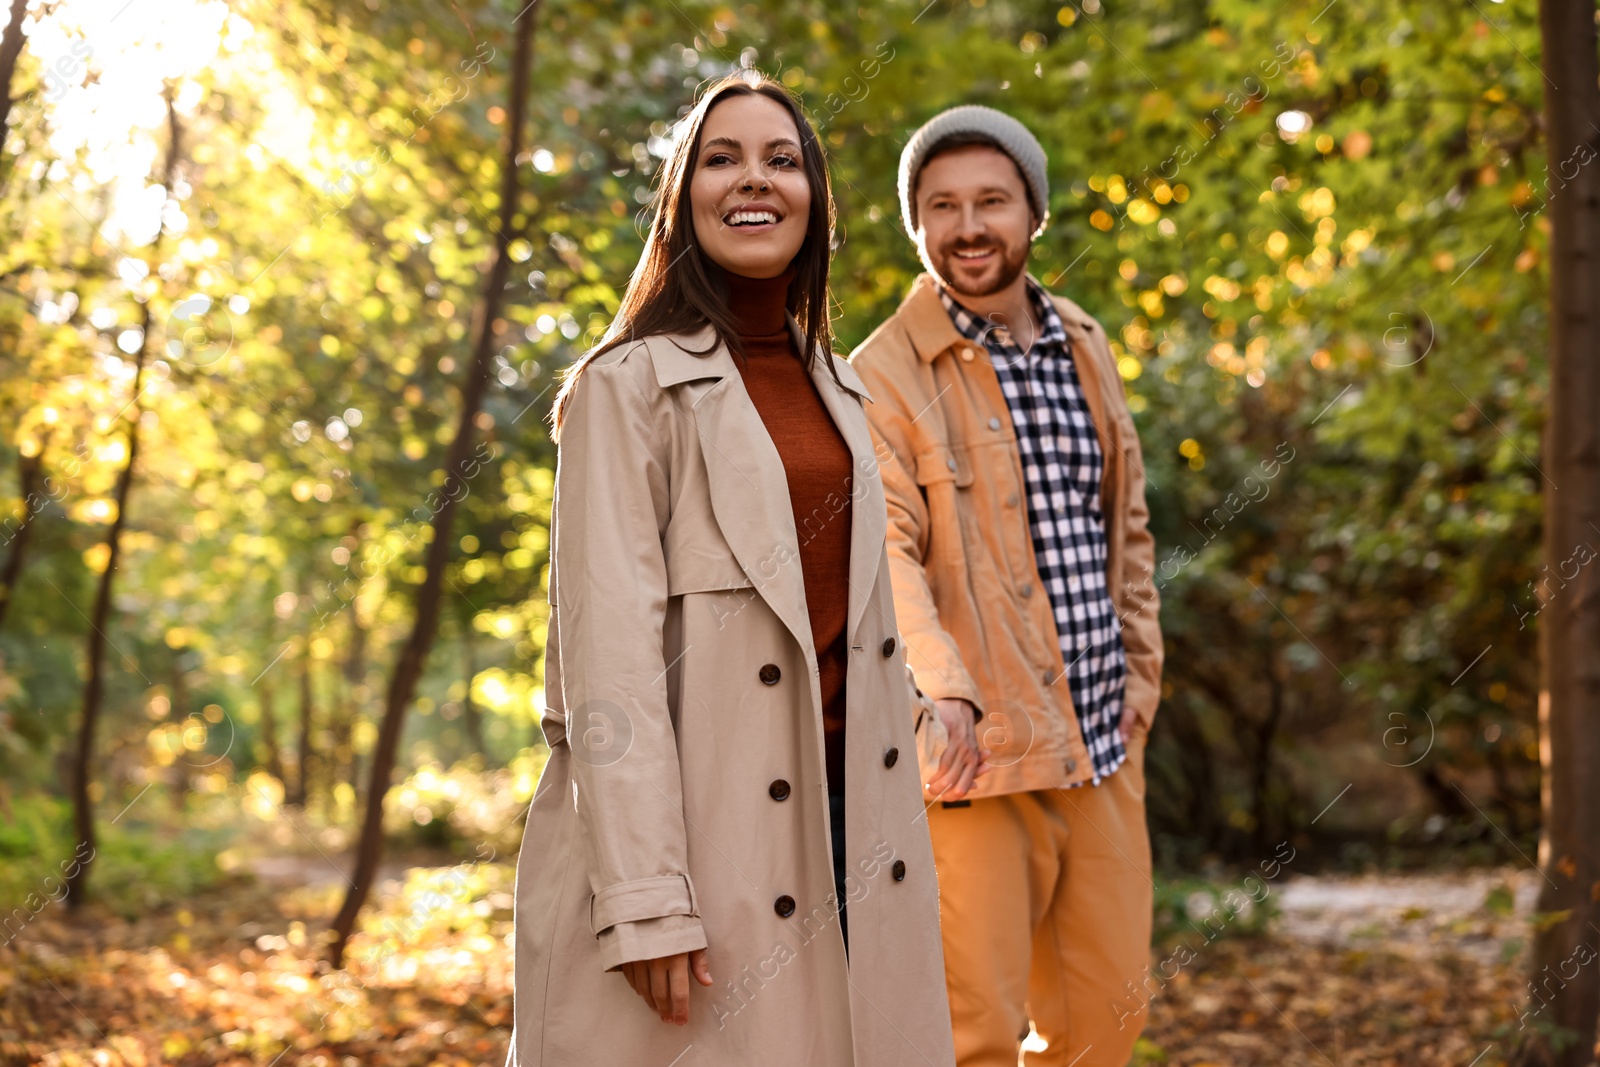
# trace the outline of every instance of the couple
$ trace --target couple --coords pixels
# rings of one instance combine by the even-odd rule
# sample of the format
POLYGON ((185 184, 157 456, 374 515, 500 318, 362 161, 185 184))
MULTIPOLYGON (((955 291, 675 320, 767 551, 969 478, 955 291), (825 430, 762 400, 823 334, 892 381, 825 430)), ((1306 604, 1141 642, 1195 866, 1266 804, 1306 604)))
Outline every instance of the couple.
POLYGON ((796 101, 777 83, 745 71, 711 85, 687 119, 661 174, 658 206, 641 260, 607 338, 570 370, 553 414, 558 450, 543 726, 551 751, 528 817, 517 873, 515 1027, 509 1067, 914 1067, 1015 1067, 1030 1022, 1049 1046, 1028 1064, 1123 1065, 1144 1020, 1120 1006, 1148 963, 1152 888, 1143 796, 1143 742, 1158 701, 1161 656, 1139 445, 1103 330, 1071 301, 1050 295, 1024 271, 1030 246, 1049 214, 1045 152, 1021 123, 989 108, 957 107, 929 121, 906 144, 898 178, 904 221, 929 272, 849 361, 832 355, 828 282, 834 210, 822 147, 796 101))

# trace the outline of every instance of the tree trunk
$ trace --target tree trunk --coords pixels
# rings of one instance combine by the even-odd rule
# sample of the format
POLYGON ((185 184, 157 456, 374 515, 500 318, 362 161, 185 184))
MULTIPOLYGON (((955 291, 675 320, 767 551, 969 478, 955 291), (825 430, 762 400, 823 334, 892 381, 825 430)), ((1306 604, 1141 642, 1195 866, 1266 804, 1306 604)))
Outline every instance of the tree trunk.
POLYGON ((1253 832, 1257 846, 1262 849, 1269 848, 1274 840, 1280 839, 1279 827, 1268 825, 1270 815, 1267 796, 1273 761, 1273 745, 1283 715, 1285 700, 1284 685, 1276 669, 1275 648, 1269 637, 1263 649, 1263 667, 1267 677, 1269 697, 1267 714, 1255 728, 1254 747, 1255 765, 1252 770, 1251 789, 1251 811, 1254 821, 1253 832))
POLYGON ((265 748, 265 767, 268 772, 287 788, 285 773, 278 736, 275 706, 275 687, 272 682, 264 680, 260 682, 260 698, 262 733, 262 743, 265 748))
MULTIPOLYGON (((21 24, 26 10, 27 0, 10 0, 10 19, 0 39, 0 143, 3 143, 10 111, 13 103, 12 86, 15 70, 24 42, 21 24)), ((4 163, 0 163, 0 174, 3 174, 4 163)))
POLYGON ((34 522, 42 509, 43 501, 40 491, 43 480, 43 462, 48 439, 40 442, 39 452, 32 457, 21 456, 18 462, 19 486, 24 512, 21 523, 10 539, 10 550, 4 569, 0 574, 0 628, 2 628, 20 575, 26 547, 34 522))
POLYGON ((313 686, 313 661, 311 651, 311 636, 309 631, 304 635, 299 677, 299 709, 297 755, 297 770, 294 793, 287 802, 304 808, 309 802, 315 757, 313 746, 313 735, 315 712, 313 686))
POLYGON ((480 462, 472 456, 477 419, 487 387, 489 366, 495 339, 495 326, 511 267, 508 248, 515 225, 518 185, 517 166, 522 150, 533 49, 533 27, 540 3, 534 0, 514 22, 515 43, 511 74, 506 141, 493 254, 473 319, 474 352, 464 371, 458 424, 443 467, 445 478, 437 497, 425 564, 425 576, 417 595, 417 608, 413 628, 398 657, 390 683, 371 764, 364 816, 350 888, 332 927, 330 962, 341 967, 344 948, 375 878, 381 858, 383 809, 407 711, 437 632, 444 571, 449 558, 455 510, 480 462))
POLYGON ((476 649, 471 626, 471 621, 469 616, 463 623, 463 676, 465 684, 465 694, 463 698, 463 724, 472 750, 487 760, 488 756, 483 733, 483 716, 472 698, 472 684, 477 672, 475 655, 476 649))
MULTIPOLYGON (((96 731, 103 704, 106 636, 123 533, 138 454, 143 374, 151 344, 151 293, 141 304, 141 342, 134 356, 135 367, 125 466, 118 476, 114 492, 116 511, 107 539, 108 552, 91 613, 86 650, 86 679, 71 790, 77 843, 76 854, 86 857, 67 879, 69 906, 82 905, 95 854, 96 837, 93 806, 90 794, 96 731)), ((180 147, 180 131, 170 85, 165 92, 168 111, 169 145, 163 172, 163 188, 172 190, 180 147)), ((159 260, 163 230, 159 229, 149 247, 151 264, 159 260)), ((153 269, 150 276, 160 278, 153 269)))
POLYGON ((330 790, 335 783, 348 781, 355 788, 353 737, 356 723, 361 719, 362 702, 358 694, 365 675, 365 632, 361 624, 356 604, 352 602, 348 608, 349 640, 343 665, 342 691, 331 743, 333 772, 329 777, 330 790))
POLYGON ((1531 967, 1533 995, 1521 1020, 1528 1034, 1520 1062, 1555 1067, 1585 1067, 1596 1062, 1595 1041, 1600 1005, 1600 749, 1600 563, 1591 562, 1600 547, 1600 391, 1600 168, 1582 165, 1569 181, 1563 169, 1579 147, 1600 148, 1594 122, 1600 119, 1600 57, 1593 0, 1541 0, 1540 17, 1546 77, 1545 116, 1549 171, 1566 183, 1550 195, 1550 411, 1543 451, 1548 477, 1560 489, 1545 489, 1543 552, 1550 570, 1572 580, 1552 595, 1539 620, 1542 670, 1540 705, 1543 833, 1539 860, 1544 877, 1537 910, 1560 919, 1535 934, 1531 967))
POLYGON ((190 700, 182 662, 183 650, 179 648, 174 655, 171 670, 172 675, 168 716, 168 722, 177 724, 180 731, 178 739, 179 750, 175 755, 172 771, 172 792, 171 803, 181 820, 188 790, 190 766, 185 742, 190 728, 189 719, 191 713, 190 700))

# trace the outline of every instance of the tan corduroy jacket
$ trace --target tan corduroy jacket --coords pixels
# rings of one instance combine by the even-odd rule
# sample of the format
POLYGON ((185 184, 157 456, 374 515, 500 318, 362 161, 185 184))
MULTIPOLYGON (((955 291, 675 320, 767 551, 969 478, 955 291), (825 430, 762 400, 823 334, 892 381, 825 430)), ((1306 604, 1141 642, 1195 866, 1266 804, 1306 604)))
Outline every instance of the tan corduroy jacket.
MULTIPOLYGON (((1040 581, 1030 533, 1023 471, 1009 409, 985 349, 959 334, 939 299, 935 280, 921 275, 900 308, 852 354, 851 362, 874 398, 867 406, 889 514, 888 545, 896 612, 918 686, 931 697, 968 699, 980 710, 979 741, 992 751, 990 772, 976 781, 971 798, 1058 787, 1090 780, 1093 771, 1074 711, 1050 600, 1040 581)), ((1108 579, 1127 655, 1126 699, 1148 730, 1159 702, 1163 653, 1140 445, 1104 329, 1070 299, 1052 296, 1067 333, 1105 459, 1101 504, 1107 521, 1108 579)))

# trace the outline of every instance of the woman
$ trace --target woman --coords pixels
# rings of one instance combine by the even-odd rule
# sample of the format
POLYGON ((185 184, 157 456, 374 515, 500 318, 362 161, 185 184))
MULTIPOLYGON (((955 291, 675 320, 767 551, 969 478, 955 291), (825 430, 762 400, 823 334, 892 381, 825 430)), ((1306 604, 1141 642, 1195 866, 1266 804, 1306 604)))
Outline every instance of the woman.
POLYGON ((552 416, 559 445, 543 728, 552 750, 528 818, 518 871, 516 911, 516 1031, 510 1063, 524 1067, 746 1065, 950 1065, 953 1057, 939 937, 935 875, 922 806, 912 699, 895 624, 885 544, 885 507, 856 374, 831 352, 827 288, 833 209, 822 147, 796 103, 777 83, 743 72, 712 85, 686 120, 660 178, 659 201, 643 255, 608 337, 570 372, 552 416))

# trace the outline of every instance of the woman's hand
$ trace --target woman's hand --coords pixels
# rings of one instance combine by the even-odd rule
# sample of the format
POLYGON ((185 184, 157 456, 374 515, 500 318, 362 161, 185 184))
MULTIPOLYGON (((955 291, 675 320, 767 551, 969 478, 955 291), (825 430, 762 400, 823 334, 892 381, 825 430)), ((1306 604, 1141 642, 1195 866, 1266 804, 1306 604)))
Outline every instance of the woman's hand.
POLYGON ((935 706, 949 735, 949 743, 937 771, 926 784, 926 790, 936 799, 955 801, 964 798, 976 779, 990 769, 987 762, 990 751, 979 747, 975 731, 976 712, 972 704, 963 698, 936 699, 935 706))
POLYGON ((624 963, 620 969, 629 984, 663 1020, 685 1026, 688 1021, 689 975, 691 971, 703 987, 713 985, 704 949, 658 958, 624 963))

